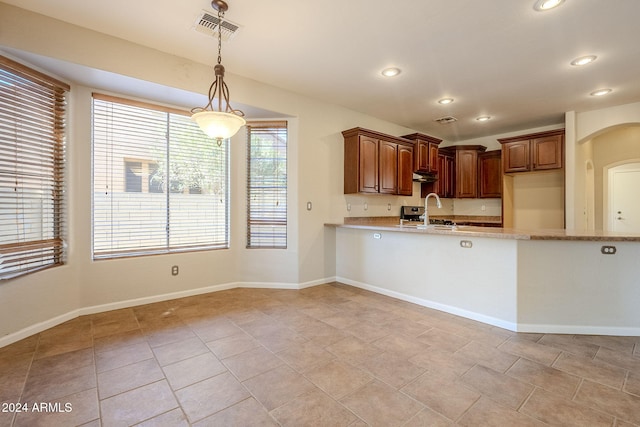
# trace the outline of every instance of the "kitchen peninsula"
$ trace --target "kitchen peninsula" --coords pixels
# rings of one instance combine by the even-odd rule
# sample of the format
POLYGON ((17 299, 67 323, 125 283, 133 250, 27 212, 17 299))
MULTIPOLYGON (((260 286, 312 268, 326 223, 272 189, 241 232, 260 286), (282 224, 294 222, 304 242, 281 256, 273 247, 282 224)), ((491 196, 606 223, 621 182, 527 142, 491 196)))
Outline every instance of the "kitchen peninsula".
POLYGON ((640 300, 640 235, 622 235, 605 232, 574 232, 567 230, 523 230, 478 227, 436 228, 422 229, 379 220, 368 224, 361 221, 356 224, 326 224, 327 228, 335 231, 337 281, 518 332, 626 335, 640 335, 640 312, 637 308, 640 300))

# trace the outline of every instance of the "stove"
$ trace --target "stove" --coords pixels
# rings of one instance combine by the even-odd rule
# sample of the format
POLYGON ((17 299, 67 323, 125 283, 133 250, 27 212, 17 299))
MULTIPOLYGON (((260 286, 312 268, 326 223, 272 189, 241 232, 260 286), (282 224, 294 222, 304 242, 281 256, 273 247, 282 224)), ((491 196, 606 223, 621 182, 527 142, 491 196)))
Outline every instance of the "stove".
MULTIPOLYGON (((406 222, 424 222, 424 206, 401 206, 400 219, 406 222)), ((430 218, 429 223, 439 225, 455 225, 454 221, 446 219, 436 219, 430 218)))
POLYGON ((417 222, 424 221, 424 206, 401 206, 400 219, 406 222, 417 222))

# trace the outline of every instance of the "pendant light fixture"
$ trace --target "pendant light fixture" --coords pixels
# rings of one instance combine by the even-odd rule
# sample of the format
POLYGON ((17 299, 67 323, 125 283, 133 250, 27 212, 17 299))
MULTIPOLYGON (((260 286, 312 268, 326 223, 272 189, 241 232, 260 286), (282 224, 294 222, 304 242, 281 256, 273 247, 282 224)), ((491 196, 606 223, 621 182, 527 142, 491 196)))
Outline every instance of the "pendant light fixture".
POLYGON ((212 0, 211 5, 218 13, 218 52, 217 63, 214 67, 215 79, 210 86, 208 104, 203 107, 196 107, 191 110, 192 115, 191 118, 199 125, 203 132, 217 141, 219 147, 223 140, 235 135, 242 126, 246 124, 243 112, 232 108, 229 102, 229 90, 227 85, 224 81, 225 68, 221 63, 221 48, 222 38, 221 25, 223 21, 224 14, 228 9, 227 3, 223 0, 212 0), (217 109, 213 105, 217 103, 217 109))

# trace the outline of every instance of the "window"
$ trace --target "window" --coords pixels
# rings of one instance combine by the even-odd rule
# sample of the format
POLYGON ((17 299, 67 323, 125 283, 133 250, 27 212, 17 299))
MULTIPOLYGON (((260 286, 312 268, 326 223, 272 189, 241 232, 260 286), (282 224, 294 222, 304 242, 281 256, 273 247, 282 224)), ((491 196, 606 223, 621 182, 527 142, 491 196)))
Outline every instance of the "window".
POLYGON ((202 132, 186 112, 94 93, 93 101, 93 255, 96 259, 222 248, 228 248, 228 141, 219 146, 202 132))
POLYGON ((163 192, 160 180, 156 176, 158 165, 157 163, 143 160, 138 161, 125 159, 125 192, 144 192, 161 193, 163 192))
POLYGON ((247 125, 248 133, 248 166, 247 193, 248 197, 247 206, 247 248, 287 248, 287 122, 255 122, 247 125))
POLYGON ((66 93, 71 88, 67 85, 0 55, 0 279, 7 279, 49 267, 64 264, 63 240, 64 208, 65 121, 66 93))

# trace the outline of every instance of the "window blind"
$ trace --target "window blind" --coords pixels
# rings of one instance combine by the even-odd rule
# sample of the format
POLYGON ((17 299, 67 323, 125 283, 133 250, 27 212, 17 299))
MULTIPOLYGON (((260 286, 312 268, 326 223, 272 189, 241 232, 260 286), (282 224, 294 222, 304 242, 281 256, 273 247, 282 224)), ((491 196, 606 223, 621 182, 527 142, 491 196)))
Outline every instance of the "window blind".
POLYGON ((252 122, 247 125, 248 144, 247 213, 247 248, 287 248, 287 122, 252 122))
POLYGON ((68 85, 37 71, 0 55, 0 279, 7 279, 64 263, 64 213, 65 118, 66 94, 70 89, 68 85))
POLYGON ((93 259, 135 256, 193 250, 228 248, 229 201, 228 168, 228 140, 219 146, 202 132, 186 112, 94 93, 93 98, 93 259))

